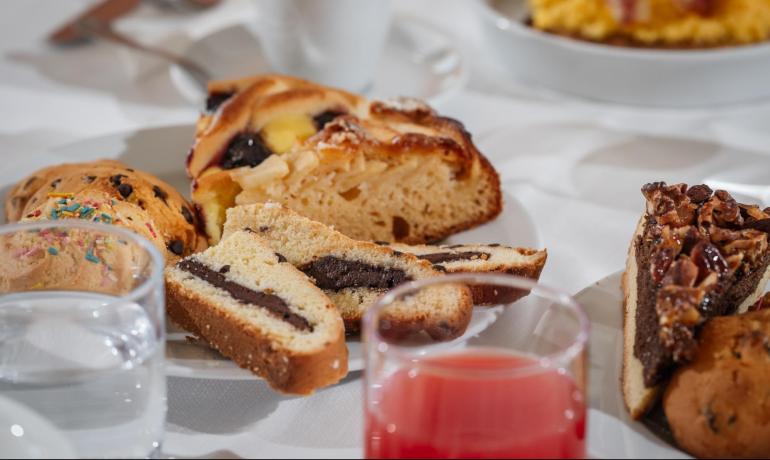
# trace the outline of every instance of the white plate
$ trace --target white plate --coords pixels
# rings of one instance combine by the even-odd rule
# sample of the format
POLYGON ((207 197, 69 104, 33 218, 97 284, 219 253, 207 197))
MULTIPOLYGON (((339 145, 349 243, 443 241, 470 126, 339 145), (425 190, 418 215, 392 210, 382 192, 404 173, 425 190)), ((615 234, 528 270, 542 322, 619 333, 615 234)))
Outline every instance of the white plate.
MULTIPOLYGON (((38 164, 30 165, 12 174, 0 174, 0 196, 4 197, 14 182, 35 169, 62 162, 90 161, 101 158, 112 158, 120 160, 136 168, 151 172, 167 182, 185 195, 189 197, 189 181, 184 170, 185 159, 194 133, 194 127, 185 125, 145 129, 103 136, 81 141, 54 149, 38 164)), ((207 347, 189 341, 184 331, 169 329, 167 353, 167 376, 222 380, 250 380, 258 378, 207 347)), ((523 206, 504 189, 505 204, 502 214, 492 222, 477 228, 457 234, 447 240, 449 244, 486 242, 531 247, 541 247, 541 242, 532 220, 523 206)), ((478 334, 494 321, 500 310, 477 307, 474 311, 471 323, 461 341, 478 334)), ((356 341, 349 341, 349 370, 354 371, 363 369, 363 356, 360 343, 356 341)), ((2 203, 0 199, 0 217, 2 214, 2 203)))
POLYGON ((662 50, 634 48, 596 44, 545 33, 525 25, 523 19, 530 15, 525 0, 476 0, 488 46, 497 54, 497 60, 512 77, 525 82, 588 98, 616 103, 677 108, 739 103, 770 97, 770 86, 766 82, 770 69, 770 43, 708 50, 662 50))
MULTIPOLYGON (((255 380, 260 378, 249 372, 240 368, 231 361, 206 345, 197 341, 188 340, 189 334, 170 325, 167 341, 166 364, 166 374, 170 376, 212 380, 255 380)), ((450 346, 463 343, 480 333, 496 320, 503 307, 488 308, 480 307, 474 309, 471 321, 464 335, 454 341, 450 346)), ((349 372, 364 370, 364 347, 358 338, 347 339, 349 356, 348 363, 349 372)))
MULTIPOLYGON (((189 335, 179 330, 169 330, 166 367, 167 374, 171 376, 218 380, 250 380, 258 378, 247 371, 240 368, 205 345, 188 340, 189 335)), ((521 204, 511 196, 505 192, 505 203, 503 213, 494 221, 480 227, 457 234, 447 239, 447 244, 495 242, 516 246, 541 247, 540 240, 531 218, 521 204)), ((454 341, 459 344, 478 334, 495 321, 503 307, 492 308, 478 307, 474 309, 471 321, 464 335, 454 341)), ((348 369, 352 372, 364 369, 363 348, 361 342, 356 339, 347 341, 349 353, 348 369)))
POLYGON ((643 425, 630 419, 625 409, 620 389, 623 339, 622 328, 622 296, 620 284, 622 272, 617 272, 599 281, 577 294, 575 298, 585 309, 591 322, 591 331, 589 347, 590 364, 589 383, 590 394, 589 435, 588 443, 592 458, 691 458, 657 437, 643 425))
MULTIPOLYGON (((435 104, 462 88, 467 80, 467 67, 453 38, 442 30, 422 20, 406 16, 395 16, 372 86, 366 94, 371 97, 389 97, 405 95, 422 99, 435 104)), ((205 36, 193 42, 183 54, 188 58, 204 66, 216 80, 271 72, 262 55, 258 40, 246 25, 234 25, 205 36)), ((171 80, 184 97, 193 103, 202 106, 205 96, 178 66, 170 66, 171 80)))

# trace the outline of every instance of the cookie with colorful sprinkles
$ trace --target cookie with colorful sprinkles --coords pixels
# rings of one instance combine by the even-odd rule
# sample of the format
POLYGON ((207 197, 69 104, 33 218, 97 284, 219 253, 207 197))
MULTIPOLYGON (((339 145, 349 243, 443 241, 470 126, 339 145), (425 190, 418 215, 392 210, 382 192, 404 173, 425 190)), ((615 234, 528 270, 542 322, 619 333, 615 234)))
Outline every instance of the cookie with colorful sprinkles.
POLYGON ((40 289, 72 290, 76 289, 118 295, 125 295, 133 284, 139 263, 135 263, 146 254, 139 247, 109 233, 100 234, 75 228, 51 228, 33 231, 12 233, 0 238, 0 293, 40 289), (78 263, 85 260, 91 263, 78 263))
POLYGON ((112 160, 100 160, 91 163, 65 164, 45 168, 18 182, 8 194, 5 201, 6 218, 9 222, 45 219, 79 219, 123 226, 133 230, 151 240, 166 257, 167 263, 173 263, 180 258, 205 249, 207 243, 198 230, 198 222, 193 207, 172 187, 152 174, 133 169, 120 162, 112 160))

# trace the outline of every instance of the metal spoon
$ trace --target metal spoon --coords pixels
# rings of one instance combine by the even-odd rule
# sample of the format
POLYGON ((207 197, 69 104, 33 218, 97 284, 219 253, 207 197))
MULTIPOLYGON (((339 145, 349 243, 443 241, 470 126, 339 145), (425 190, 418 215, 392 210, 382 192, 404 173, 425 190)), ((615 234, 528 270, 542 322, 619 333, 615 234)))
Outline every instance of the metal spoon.
POLYGON ((116 31, 108 24, 102 22, 95 18, 85 18, 75 23, 75 26, 87 35, 98 37, 133 49, 155 55, 177 65, 181 68, 186 71, 202 92, 206 94, 208 81, 212 79, 209 72, 199 64, 185 57, 164 49, 140 43, 133 39, 123 34, 116 31))
MULTIPOLYGON (((203 94, 207 94, 207 83, 211 79, 208 71, 201 65, 189 59, 164 49, 143 44, 115 30, 111 26, 112 22, 134 10, 139 4, 139 0, 104 0, 58 28, 47 38, 52 42, 58 45, 68 45, 79 44, 94 38, 100 38, 140 51, 162 58, 176 65, 186 73, 203 94)), ((196 0, 211 3, 212 0, 196 0)))
POLYGON ((152 0, 153 3, 161 8, 168 10, 172 10, 184 13, 192 11, 199 11, 207 9, 217 5, 222 2, 219 0, 152 0))

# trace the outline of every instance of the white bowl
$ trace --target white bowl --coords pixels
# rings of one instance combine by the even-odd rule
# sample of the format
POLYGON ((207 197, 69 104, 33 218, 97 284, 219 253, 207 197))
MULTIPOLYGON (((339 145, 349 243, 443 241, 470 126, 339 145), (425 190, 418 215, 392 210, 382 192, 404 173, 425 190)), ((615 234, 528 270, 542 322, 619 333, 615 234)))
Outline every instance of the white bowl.
POLYGON ((632 48, 591 43, 542 32, 526 25, 523 20, 529 15, 526 0, 476 0, 488 45, 496 55, 498 60, 511 76, 524 82, 543 86, 558 91, 592 99, 625 104, 678 108, 711 106, 747 102, 770 96, 770 43, 715 49, 693 50, 663 50, 632 48))

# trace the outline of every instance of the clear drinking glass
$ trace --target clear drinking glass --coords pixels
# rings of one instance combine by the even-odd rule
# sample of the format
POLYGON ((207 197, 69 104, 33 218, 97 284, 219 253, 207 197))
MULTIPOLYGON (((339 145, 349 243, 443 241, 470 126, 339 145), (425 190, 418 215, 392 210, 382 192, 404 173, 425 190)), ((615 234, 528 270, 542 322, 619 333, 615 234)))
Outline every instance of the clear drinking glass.
MULTIPOLYGON (((149 241, 133 233, 115 226, 70 220, 62 220, 0 226, 0 396, 22 405, 51 422, 62 432, 80 458, 137 458, 157 455, 162 441, 166 411, 166 385, 163 365, 165 342, 165 318, 162 256, 149 241)), ((29 435, 34 426, 18 426, 15 436, 29 435)))
POLYGON ((408 283, 386 294, 367 313, 364 320, 364 337, 366 349, 365 392, 365 446, 367 458, 584 458, 586 454, 586 354, 588 322, 583 310, 572 298, 530 280, 506 275, 469 274, 451 275, 408 283), (436 298, 444 287, 464 285, 472 291, 474 299, 483 299, 486 308, 503 307, 498 320, 475 338, 465 341, 435 342, 426 336, 392 337, 388 332, 390 312, 408 307, 424 295, 436 298))

